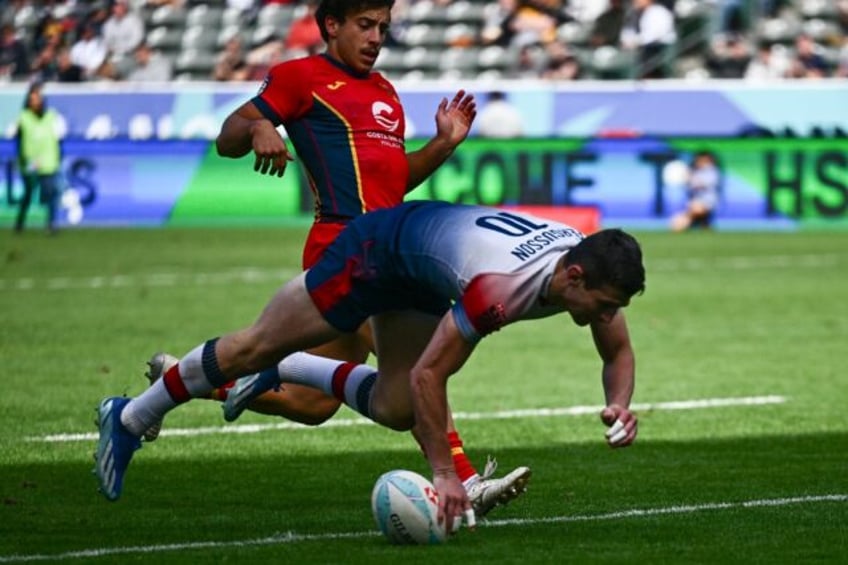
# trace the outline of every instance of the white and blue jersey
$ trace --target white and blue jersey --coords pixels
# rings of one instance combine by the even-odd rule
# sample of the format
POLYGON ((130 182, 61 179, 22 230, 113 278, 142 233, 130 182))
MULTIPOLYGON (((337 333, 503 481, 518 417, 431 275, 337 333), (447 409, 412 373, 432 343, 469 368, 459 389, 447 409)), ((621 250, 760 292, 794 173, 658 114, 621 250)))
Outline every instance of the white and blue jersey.
POLYGON ((443 202, 415 201, 355 218, 326 251, 323 257, 306 275, 307 290, 326 320, 341 331, 354 331, 371 315, 390 310, 416 309, 442 316, 452 306, 457 324, 464 337, 472 342, 515 321, 552 315, 563 309, 544 303, 544 297, 559 258, 583 239, 584 235, 568 225, 528 215, 479 206, 456 205, 443 202))

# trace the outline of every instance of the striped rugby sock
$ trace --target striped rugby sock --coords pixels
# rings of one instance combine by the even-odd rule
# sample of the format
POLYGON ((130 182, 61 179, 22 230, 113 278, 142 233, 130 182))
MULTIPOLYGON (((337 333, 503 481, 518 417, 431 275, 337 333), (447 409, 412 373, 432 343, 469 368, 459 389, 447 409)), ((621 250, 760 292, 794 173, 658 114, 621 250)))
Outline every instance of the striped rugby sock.
POLYGON ((344 362, 301 352, 290 355, 278 364, 278 371, 282 382, 304 385, 321 390, 327 394, 333 396, 364 416, 370 418, 370 398, 377 376, 377 370, 367 365, 344 362))
POLYGON ((218 368, 215 352, 217 338, 208 341, 192 350, 140 395, 132 399, 126 406, 121 415, 121 423, 132 433, 139 436, 168 412, 177 406, 186 402, 193 398, 202 397, 226 380, 218 368))

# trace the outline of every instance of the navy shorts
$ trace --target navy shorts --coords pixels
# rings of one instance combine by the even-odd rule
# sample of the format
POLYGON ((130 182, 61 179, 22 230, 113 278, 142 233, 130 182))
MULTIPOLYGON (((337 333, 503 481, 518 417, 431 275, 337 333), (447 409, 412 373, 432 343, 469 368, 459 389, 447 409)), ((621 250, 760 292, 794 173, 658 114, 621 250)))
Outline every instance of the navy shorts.
POLYGON ((327 249, 320 260, 306 272, 306 287, 313 301, 325 319, 336 329, 343 332, 355 332, 363 322, 372 315, 387 311, 412 309, 438 316, 444 315, 451 306, 450 299, 437 294, 424 287, 404 274, 406 270, 391 249, 393 237, 390 210, 385 210, 360 216, 346 228, 327 249))

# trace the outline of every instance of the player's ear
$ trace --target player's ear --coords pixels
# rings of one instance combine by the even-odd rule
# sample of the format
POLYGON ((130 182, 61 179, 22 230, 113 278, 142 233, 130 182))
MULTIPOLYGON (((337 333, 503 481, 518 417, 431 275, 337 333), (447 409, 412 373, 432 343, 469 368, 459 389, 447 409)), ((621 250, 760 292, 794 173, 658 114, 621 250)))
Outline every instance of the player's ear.
POLYGON ((578 286, 583 283, 584 277, 584 271, 581 265, 575 264, 570 264, 565 267, 566 271, 566 279, 570 285, 578 286))
POLYGON ((329 37, 334 38, 337 36, 338 30, 341 24, 339 20, 329 14, 324 20, 324 26, 326 30, 329 37))

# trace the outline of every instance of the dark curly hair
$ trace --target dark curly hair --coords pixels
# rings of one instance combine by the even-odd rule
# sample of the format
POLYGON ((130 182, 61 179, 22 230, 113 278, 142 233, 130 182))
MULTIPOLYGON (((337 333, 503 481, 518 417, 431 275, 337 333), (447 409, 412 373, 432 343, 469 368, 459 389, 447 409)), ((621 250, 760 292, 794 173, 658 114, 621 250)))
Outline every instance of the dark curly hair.
POLYGON ((634 237, 619 229, 605 229, 588 236, 566 254, 565 265, 577 264, 582 267, 587 288, 599 288, 605 285, 609 285, 630 297, 645 292, 645 273, 640 246, 634 237))
POLYGON ((374 9, 387 8, 391 9, 396 0, 321 0, 315 13, 315 18, 323 39, 326 43, 329 38, 325 25, 326 17, 331 16, 342 23, 348 15, 374 9))

